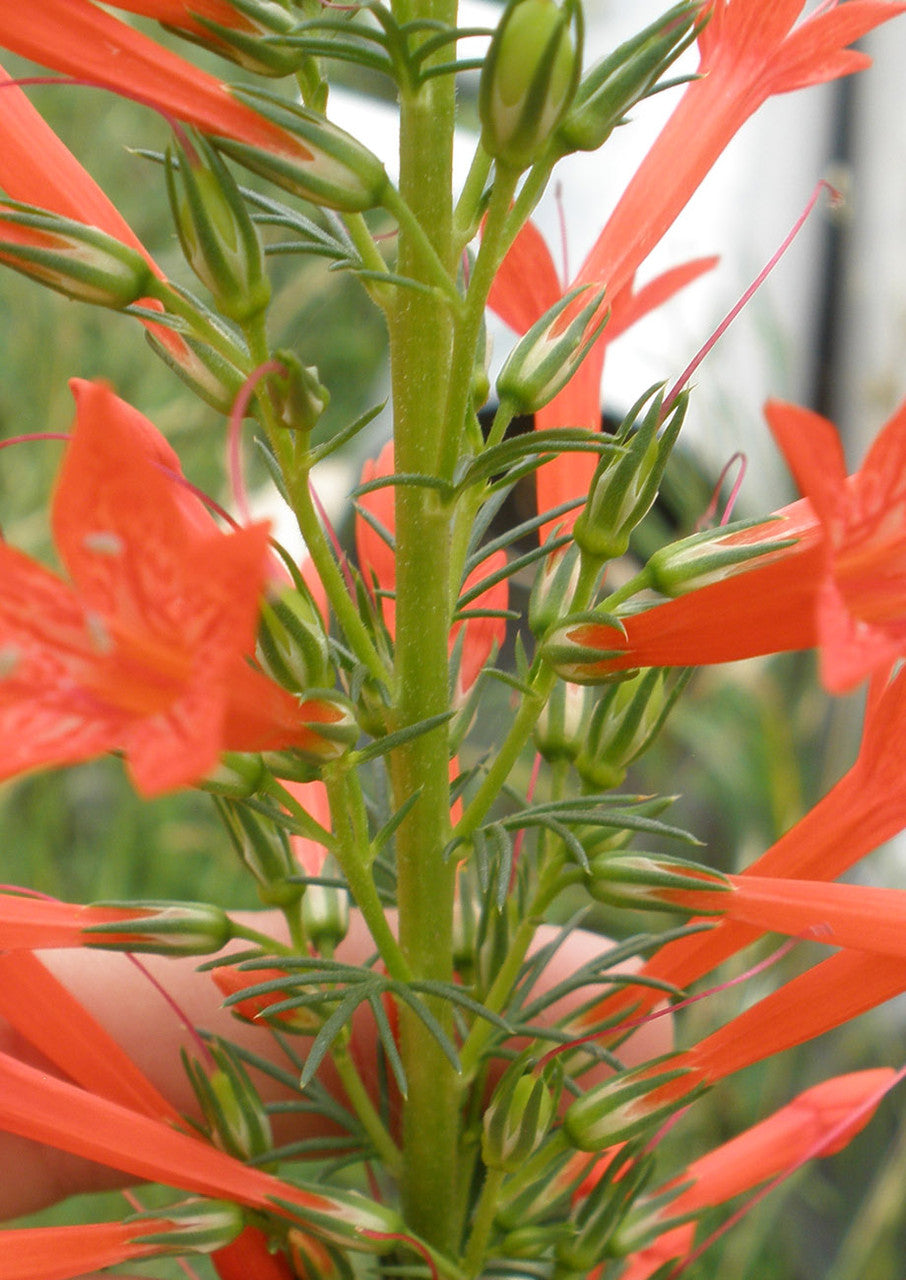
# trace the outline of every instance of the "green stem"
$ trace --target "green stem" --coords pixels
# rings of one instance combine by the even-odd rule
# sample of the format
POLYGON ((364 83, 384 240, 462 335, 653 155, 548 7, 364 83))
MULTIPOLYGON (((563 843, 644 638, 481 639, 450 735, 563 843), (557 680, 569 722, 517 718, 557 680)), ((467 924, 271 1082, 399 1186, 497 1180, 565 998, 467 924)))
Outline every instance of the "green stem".
POLYGON ((336 838, 334 855, 347 881, 351 893, 365 921, 390 976, 401 981, 411 980, 412 972, 389 926, 385 912, 377 893, 370 868, 370 841, 362 819, 362 806, 351 793, 358 785, 357 779, 345 773, 325 771, 325 781, 330 802, 332 824, 336 838))
POLYGON ((511 202, 518 180, 518 173, 504 168, 497 171, 481 242, 466 295, 464 312, 456 329, 450 364, 449 397, 444 416, 444 431, 440 441, 437 468, 440 477, 450 479, 459 460, 467 407, 472 390, 472 379, 476 348, 489 292, 502 256, 501 242, 511 202))
MULTIPOLYGON (((433 270, 427 276, 423 231, 451 281, 456 268, 452 236, 452 149, 455 89, 451 77, 436 77, 401 95, 400 194, 420 229, 405 220, 399 225, 399 274, 426 284, 426 290, 399 289, 388 313, 394 418, 395 464, 397 471, 433 476, 448 396, 453 316, 448 297, 439 295, 433 270)), ((454 867, 443 855, 449 836, 449 742, 447 724, 395 749, 388 762, 395 808, 417 797, 396 833, 400 946, 414 977, 450 982, 453 970, 452 930, 454 867)), ((400 485, 395 492, 396 576, 395 674, 391 729, 402 729, 446 712, 449 706, 448 643, 450 620, 450 537, 452 509, 433 489, 400 485)), ((456 1184, 458 1133, 458 1078, 433 1036, 409 1009, 400 1009, 400 1046, 408 1088, 403 1118, 403 1203, 409 1228, 432 1247, 449 1253, 455 1246, 455 1209, 449 1189, 456 1184)), ((454 25, 456 4, 452 0, 412 0, 412 18, 454 25)), ((431 1000, 431 1010, 448 1032, 453 1031, 449 1002, 431 1000)))
POLYGON ((464 1269, 468 1277, 478 1277, 484 1263, 498 1205, 498 1195, 506 1174, 502 1169, 488 1169, 473 1219, 472 1225, 464 1260, 464 1269))
MULTIPOLYGON (((312 498, 309 480, 311 464, 309 449, 300 450, 294 433, 276 422, 265 390, 257 398, 261 416, 270 443, 279 462, 287 494, 308 551, 335 615, 353 652, 379 686, 389 684, 389 674, 351 597, 322 527, 312 498)), ((259 368, 271 358, 263 318, 259 318, 246 331, 253 360, 259 368)))
POLYGON ((393 1176, 399 1176, 402 1164, 402 1155, 386 1128, 363 1082, 346 1044, 335 1043, 331 1056, 346 1095, 363 1126, 386 1170, 393 1176))

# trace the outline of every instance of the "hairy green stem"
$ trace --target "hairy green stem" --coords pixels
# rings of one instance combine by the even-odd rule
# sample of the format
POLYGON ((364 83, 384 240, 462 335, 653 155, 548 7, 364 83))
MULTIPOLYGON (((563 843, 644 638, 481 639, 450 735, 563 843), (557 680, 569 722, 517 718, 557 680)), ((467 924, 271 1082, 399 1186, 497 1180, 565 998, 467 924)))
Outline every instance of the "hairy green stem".
MULTIPOLYGON (((455 89, 450 77, 432 78, 401 96, 400 196, 420 227, 417 233, 407 217, 399 226, 398 272, 429 287, 423 290, 399 289, 388 314, 394 419, 395 465, 398 471, 433 476, 448 394, 453 314, 447 294, 437 290, 436 267, 426 265, 424 235, 452 285, 457 271, 452 239, 452 149, 455 89)), ((396 833, 400 948, 414 977, 450 982, 453 970, 452 931, 454 867, 443 855, 449 836, 449 738, 446 724, 393 750, 388 761, 395 808, 417 797, 396 833)), ((450 547, 452 508, 431 487, 398 486, 395 495, 396 571, 395 670, 391 728, 399 730, 446 712, 449 706, 450 547)), ((432 1247, 449 1252, 455 1247, 451 1185, 455 1184, 459 1133, 457 1076, 440 1047, 419 1017, 400 1008, 400 1046, 409 1090, 403 1114, 403 1203, 409 1227, 432 1247)), ((456 12, 454 0, 413 0, 412 17, 454 25, 456 12)), ((449 1002, 430 1000, 431 1010, 448 1033, 452 1029, 449 1002)))

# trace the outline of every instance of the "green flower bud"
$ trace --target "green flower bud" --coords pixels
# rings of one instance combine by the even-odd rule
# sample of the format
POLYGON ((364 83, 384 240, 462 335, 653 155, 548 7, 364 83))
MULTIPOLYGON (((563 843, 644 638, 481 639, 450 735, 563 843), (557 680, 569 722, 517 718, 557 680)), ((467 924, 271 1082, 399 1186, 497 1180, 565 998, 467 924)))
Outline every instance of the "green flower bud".
POLYGON ((228 800, 218 800, 217 804, 232 842, 242 862, 255 878, 262 901, 265 905, 283 907, 298 901, 304 891, 304 886, 291 882, 298 874, 298 866, 292 854, 286 833, 265 815, 260 814, 243 804, 228 800))
POLYGON ((319 611, 308 593, 295 588, 289 588, 262 606, 258 640, 257 658, 264 671, 284 687, 299 693, 310 687, 324 685, 330 672, 327 639, 319 611))
POLYGON ((136 902, 119 902, 109 901, 92 905, 119 908, 132 914, 132 918, 88 927, 84 931, 85 945, 104 949, 176 956, 209 954, 221 950, 233 936, 233 926, 228 916, 218 908, 207 904, 160 901, 136 902))
POLYGON ((154 278, 150 265, 138 251, 97 229, 19 202, 5 201, 0 204, 0 261, 72 299, 121 311, 150 294, 154 278))
POLYGON ((519 172, 530 167, 541 155, 572 99, 577 87, 581 58, 576 46, 581 44, 580 9, 575 3, 556 4, 556 0, 510 0, 495 32, 483 67, 479 89, 479 113, 482 126, 481 141, 485 150, 500 163, 519 172), (576 24, 576 40, 571 29, 576 24))
POLYGON ((592 68, 581 80, 572 103, 557 131, 557 145, 562 154, 578 150, 592 151, 600 147, 633 106, 653 92, 661 76, 694 39, 700 26, 701 0, 677 5, 592 68))
POLYGON ((687 1105, 695 1091, 670 1091, 670 1098, 658 1100, 653 1096, 662 1086, 688 1075, 690 1069, 682 1067, 670 1067, 671 1055, 632 1070, 625 1071, 593 1088, 572 1103, 564 1116, 564 1129, 571 1143, 580 1150, 594 1152, 627 1140, 675 1112, 681 1106, 687 1105), (659 1061, 664 1063, 664 1070, 654 1069, 659 1061))
POLYGON ((300 148, 282 154, 224 138, 215 139, 217 147, 247 168, 295 195, 316 205, 344 212, 359 212, 380 206, 390 183, 386 171, 377 157, 351 136, 317 113, 261 91, 238 89, 233 94, 300 141, 300 148))
POLYGON ((534 581, 528 605, 528 619, 530 628, 535 636, 543 637, 551 626, 555 625, 571 612, 580 570, 580 551, 573 542, 548 555, 534 581))
POLYGON ((539 1145, 547 1133, 554 1115, 555 1103, 543 1075, 522 1074, 525 1065, 517 1060, 502 1077, 484 1115, 482 1139, 482 1157, 487 1167, 514 1173, 539 1145))
POLYGON ((610 1250, 610 1242, 653 1171, 654 1159, 652 1154, 630 1157, 627 1152, 625 1160, 616 1156, 588 1194, 575 1205, 570 1219, 556 1244, 555 1253, 560 1268, 583 1275, 594 1268, 610 1250))
POLYGON ((546 761, 574 760, 580 751, 585 732, 585 720, 589 699, 588 690, 577 684, 560 681, 555 686, 543 710, 536 723, 533 735, 536 748, 546 761))
POLYGON ((558 301, 519 339, 507 358, 497 378, 497 393, 501 403, 507 402, 516 414, 532 414, 545 405, 568 383, 604 328, 610 313, 595 321, 604 296, 603 289, 594 290, 590 301, 565 324, 564 317, 580 294, 589 290, 590 286, 577 286, 558 301))
POLYGON ((255 794, 263 784, 267 773, 261 755, 232 752, 224 754, 216 768, 199 784, 200 788, 213 794, 236 800, 245 799, 255 794))
POLYGON ((272 1149, 273 1145, 270 1121, 264 1106, 241 1062, 220 1042, 213 1040, 207 1044, 215 1065, 213 1070, 208 1070, 199 1062, 183 1054, 183 1063, 214 1141, 220 1148, 236 1158, 245 1161, 256 1159, 272 1149))
POLYGON ((583 780, 594 789, 606 790, 621 785, 626 775, 627 767, 649 747, 661 728, 689 675, 675 681, 665 670, 652 669, 630 680, 614 683, 604 691, 593 711, 584 742, 576 760, 576 766, 583 780))
POLYGON ((284 372, 272 375, 269 380, 268 389, 272 402, 281 422, 287 429, 309 432, 316 426, 330 401, 329 392, 320 381, 317 368, 303 365, 295 353, 282 349, 274 352, 274 358, 283 366, 284 372))
MULTIPOLYGON (((302 902, 302 919, 307 936, 316 951, 321 952, 328 948, 332 951, 348 932, 350 911, 348 890, 336 886, 316 884, 307 884, 302 902)), ((332 859, 327 858, 320 873, 323 877, 338 876, 338 869, 332 859)))
POLYGON ((282 77, 294 74, 312 60, 309 54, 297 45, 280 43, 275 37, 293 34, 296 24, 293 17, 282 4, 273 0, 230 0, 231 5, 245 19, 246 29, 239 29, 193 14, 194 20, 208 32, 208 36, 189 36, 255 75, 282 77))
POLYGON ((171 148, 167 152, 166 175, 171 208, 182 248, 190 267, 213 295, 221 312, 239 324, 251 320, 266 308, 270 298, 270 285, 263 268, 263 254, 258 234, 239 189, 224 163, 207 140, 196 134, 188 146, 179 147, 178 160, 171 148))
POLYGON ((637 417, 650 395, 649 391, 630 411, 615 439, 618 450, 614 456, 602 456, 594 475, 586 505, 575 524, 574 537, 579 546, 590 555, 602 560, 612 559, 626 553, 632 531, 647 513, 655 499, 666 464, 681 427, 688 397, 680 396, 666 423, 661 427, 663 398, 660 392, 655 396, 641 423, 637 425, 637 417))

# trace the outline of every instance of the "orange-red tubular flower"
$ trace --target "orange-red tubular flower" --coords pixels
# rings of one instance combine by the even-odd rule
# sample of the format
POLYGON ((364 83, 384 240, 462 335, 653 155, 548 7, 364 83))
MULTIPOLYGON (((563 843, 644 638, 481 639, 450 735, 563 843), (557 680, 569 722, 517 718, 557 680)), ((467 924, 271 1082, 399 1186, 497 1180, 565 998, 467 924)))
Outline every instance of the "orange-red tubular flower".
POLYGON ((731 889, 723 892, 665 890, 661 896, 690 911, 722 913, 725 919, 735 921, 764 933, 776 932, 835 946, 906 959, 906 891, 868 886, 741 875, 728 877, 731 889))
POLYGON ((644 1110, 668 1096, 682 1097, 697 1083, 712 1084, 766 1058, 809 1041, 865 1013, 906 990, 906 970, 902 958, 842 950, 788 982, 689 1049, 677 1055, 671 1065, 688 1068, 689 1074, 658 1089, 643 1104, 644 1110))
MULTIPOLYGON (((881 1094, 896 1080, 896 1073, 888 1067, 837 1076, 806 1090, 777 1112, 690 1164, 684 1173, 670 1185, 687 1184, 677 1197, 656 1210, 656 1217, 665 1221, 723 1204, 771 1179, 793 1171, 808 1158, 832 1156, 850 1142, 870 1121, 881 1094), (853 1116, 852 1123, 845 1125, 848 1116, 853 1116)), ((646 1280, 666 1259, 683 1257, 690 1251, 696 1224, 690 1223, 668 1230, 630 1259, 622 1280, 646 1280)))
MULTIPOLYGON (((906 780, 902 766, 902 743, 906 734, 906 670, 901 670, 891 679, 879 675, 870 684, 862 741, 856 762, 840 781, 766 852, 747 867, 741 878, 779 877, 827 881, 836 879, 874 848, 895 835, 906 825, 906 780)), ((682 938, 665 946, 643 966, 642 975, 687 987, 763 934, 764 928, 724 918, 709 933, 682 938)), ((634 1005, 640 1011, 651 1008, 659 999, 656 990, 628 988, 602 1002, 574 1022, 576 1029, 587 1029, 625 1006, 634 1005)))
POLYGON ((768 421, 803 495, 808 498, 823 530, 825 559, 818 592, 817 611, 822 681, 831 692, 846 692, 874 671, 906 653, 906 404, 902 405, 876 437, 860 469, 849 478, 838 433, 830 422, 811 411, 773 400, 765 407, 768 421))
POLYGON ((136 1112, 177 1126, 182 1123, 180 1116, 106 1030, 31 951, 0 952, 0 1017, 76 1084, 136 1112))
POLYGON ((248 1166, 194 1136, 66 1082, 49 1077, 47 1073, 0 1052, 0 1129, 81 1156, 143 1180, 156 1181, 190 1192, 286 1214, 289 1210, 275 1209, 274 1197, 298 1209, 303 1218, 306 1209, 329 1214, 337 1209, 331 1198, 297 1188, 273 1176, 248 1166))
POLYGON ((167 50, 106 11, 85 0, 41 0, 40 5, 23 5, 15 0, 0 0, 0 45, 43 66, 139 100, 171 116, 197 126, 201 131, 306 161, 311 154, 283 130, 269 122, 233 96, 228 86, 167 50))
MULTIPOLYGON (((607 345, 639 320, 717 264, 716 256, 691 261, 667 271, 635 291, 632 279, 615 297, 606 299, 610 315, 606 326, 566 388, 535 415, 535 428, 583 427, 589 430, 600 430, 600 387, 607 345)), ((538 229, 529 221, 522 229, 501 264, 489 294, 488 304, 516 333, 523 334, 565 294, 549 251, 538 229)), ((549 510, 588 492, 598 456, 571 452, 542 466, 536 474, 539 511, 549 510)), ((574 511, 557 523, 571 524, 579 513, 574 511)), ((542 541, 550 530, 542 528, 542 541)))
POLYGON ((209 35, 208 29, 195 20, 199 18, 233 30, 254 31, 254 25, 240 14, 238 10, 227 0, 115 0, 113 7, 147 17, 180 30, 200 35, 209 35))
POLYGON ((158 1245, 138 1242, 133 1238, 158 1230, 166 1231, 171 1225, 165 1220, 147 1219, 137 1224, 121 1222, 83 1224, 78 1226, 52 1227, 0 1231, 0 1280, 74 1280, 96 1270, 128 1261, 151 1257, 162 1252, 158 1245))
POLYGON ((825 418, 792 405, 771 401, 766 407, 767 420, 805 497, 771 522, 730 538, 746 545, 791 536, 798 542, 720 580, 625 619, 626 639, 610 628, 584 625, 570 630, 567 637, 577 644, 626 653, 601 662, 601 671, 648 666, 697 665, 725 662, 776 652, 820 646, 822 683, 833 693, 844 692, 906 652, 906 404, 900 407, 879 433, 859 470, 848 477, 837 431, 825 418))
POLYGON ((614 298, 666 232, 737 131, 768 98, 846 75, 870 66, 870 58, 847 47, 873 28, 905 11, 906 5, 882 0, 856 0, 840 5, 831 0, 793 28, 804 6, 803 0, 711 0, 702 7, 711 17, 699 36, 699 77, 688 85, 676 108, 631 181, 577 275, 575 283, 603 284, 614 298))
POLYGON ((181 483, 177 458, 149 422, 100 383, 74 382, 78 416, 57 485, 52 512, 54 537, 72 586, 5 543, 0 546, 0 777, 51 764, 74 763, 113 749, 125 752, 138 789, 148 795, 196 782, 214 767, 222 751, 300 746, 308 750, 320 740, 309 722, 337 718, 334 707, 301 703, 250 667, 245 656, 253 651, 259 599, 270 559, 266 524, 224 535, 181 483))

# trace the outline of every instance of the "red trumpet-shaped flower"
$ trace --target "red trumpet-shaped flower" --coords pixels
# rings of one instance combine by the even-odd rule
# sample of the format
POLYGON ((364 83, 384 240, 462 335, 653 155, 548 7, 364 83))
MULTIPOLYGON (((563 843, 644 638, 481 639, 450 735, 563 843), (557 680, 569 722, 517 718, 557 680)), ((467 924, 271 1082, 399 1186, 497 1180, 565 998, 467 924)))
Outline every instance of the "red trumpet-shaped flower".
POLYGON ((626 653, 602 660, 601 670, 639 666, 702 665, 815 646, 820 647, 822 681, 831 692, 844 692, 906 652, 906 485, 902 482, 906 460, 906 405, 900 407, 878 435, 859 470, 848 477, 838 436, 832 424, 813 412, 774 400, 766 406, 767 420, 807 501, 783 510, 774 521, 734 536, 737 542, 750 545, 791 537, 796 543, 687 594, 625 619, 626 637, 609 627, 582 626, 568 632, 573 643, 626 653))
POLYGON ((880 24, 904 11, 906 5, 878 0, 857 0, 840 6, 832 0, 794 26, 804 6, 803 0, 711 0, 702 7, 711 17, 699 36, 700 61, 698 72, 622 196, 578 274, 576 283, 604 284, 614 298, 666 232, 740 127, 770 97, 827 81, 865 68, 871 60, 847 47, 880 24))
POLYGON ((139 100, 171 116, 197 126, 202 131, 299 159, 311 158, 306 148, 233 96, 227 85, 197 68, 88 0, 43 0, 39 6, 24 6, 11 0, 0 3, 0 45, 43 66, 139 100))
POLYGON ((102 385, 76 381, 77 418, 52 504, 55 541, 71 581, 67 583, 11 547, 0 544, 0 777, 42 766, 77 762, 114 749, 126 753, 137 788, 149 795, 197 781, 212 769, 222 751, 316 746, 320 740, 311 724, 338 719, 337 709, 318 702, 301 703, 248 665, 247 655, 253 651, 259 599, 268 567, 268 527, 261 525, 222 534, 181 482, 177 458, 151 424, 102 385))
POLYGON ((92 1223, 76 1226, 29 1228, 1 1232, 0 1280, 73 1280, 106 1267, 168 1252, 165 1247, 144 1242, 140 1238, 154 1231, 167 1231, 169 1225, 163 1214, 159 1220, 148 1219, 137 1222, 92 1223))
MULTIPOLYGON (((897 1080, 893 1069, 881 1068, 831 1078, 805 1091, 772 1115, 690 1164, 674 1185, 684 1185, 678 1196, 655 1209, 650 1220, 641 1219, 646 1236, 658 1219, 667 1221, 720 1205, 770 1180, 786 1176, 810 1158, 834 1155, 868 1124, 882 1095, 897 1080)), ((690 1251, 696 1223, 692 1222, 666 1230, 658 1239, 632 1255, 622 1280, 644 1280, 668 1260, 684 1258, 690 1251)))
MULTIPOLYGON (((836 879, 877 846, 896 835, 906 824, 906 786, 902 766, 902 743, 906 727, 906 671, 900 670, 891 680, 881 675, 871 682, 861 747, 856 762, 840 781, 766 852, 747 867, 739 880, 752 881, 751 894, 758 895, 761 878, 771 878, 776 892, 784 892, 779 877, 813 881, 812 891, 817 910, 811 924, 829 923, 829 916, 821 917, 820 883, 836 879)), ((676 940, 660 950, 643 966, 642 975, 684 988, 711 972, 722 962, 769 931, 783 927, 777 915, 771 920, 745 923, 740 919, 721 918, 709 932, 676 940)), ((600 1002, 574 1022, 575 1029, 585 1029, 631 1005, 639 1012, 651 1008, 660 999, 656 988, 625 989, 600 1002)), ((856 914, 854 923, 857 937, 860 928, 865 938, 873 934, 871 919, 856 914)), ((802 916, 790 932, 804 933, 809 923, 802 916)))

